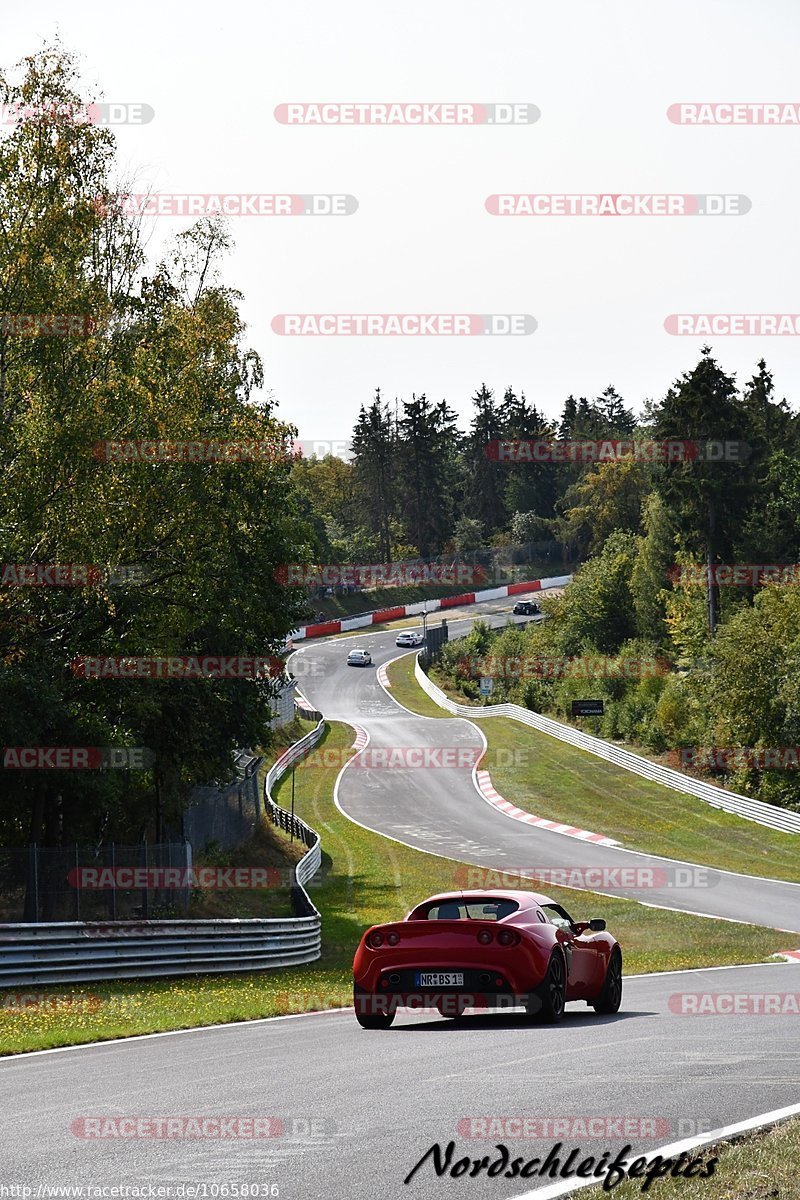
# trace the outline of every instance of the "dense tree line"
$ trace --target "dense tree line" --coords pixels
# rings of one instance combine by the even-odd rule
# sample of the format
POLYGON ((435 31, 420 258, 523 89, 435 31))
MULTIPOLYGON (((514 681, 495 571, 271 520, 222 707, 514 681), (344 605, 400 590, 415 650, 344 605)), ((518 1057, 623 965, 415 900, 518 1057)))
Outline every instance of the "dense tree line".
POLYGON ((679 435, 701 442, 723 439, 737 444, 737 459, 697 458, 679 462, 638 463, 631 457, 592 466, 568 489, 563 502, 563 523, 585 538, 589 556, 562 597, 542 601, 549 619, 525 629, 510 627, 498 634, 481 625, 447 648, 441 668, 465 694, 477 699, 479 674, 496 675, 492 702, 512 701, 566 719, 572 699, 598 697, 605 699, 605 715, 594 722, 597 732, 663 753, 765 800, 800 808, 800 449, 800 423, 785 401, 776 399, 773 379, 764 362, 741 388, 705 347, 695 368, 681 376, 661 401, 649 404, 637 429, 659 439, 679 435), (784 567, 783 572, 743 570, 735 586, 719 586, 727 567, 784 567))
POLYGON ((573 556, 583 555, 591 541, 576 519, 564 521, 562 507, 591 464, 513 461, 498 453, 499 443, 629 437, 637 428, 636 419, 612 386, 596 399, 567 397, 560 421, 551 421, 511 386, 500 397, 483 383, 472 398, 473 415, 468 430, 460 431, 455 412, 444 399, 434 404, 425 394, 388 404, 378 391, 370 404, 361 407, 352 437, 352 455, 347 461, 334 456, 297 462, 296 481, 322 520, 316 527, 321 536, 320 555, 326 561, 390 562, 409 557, 429 557, 521 542, 562 541, 573 556))
POLYGON ((82 106, 72 61, 54 49, 26 61, 19 79, 0 79, 0 99, 33 112, 0 139, 0 559, 4 565, 89 564, 102 569, 90 586, 13 586, 13 573, 0 588, 0 741, 3 747, 146 746, 155 762, 147 771, 0 770, 0 837, 4 843, 158 839, 166 827, 176 828, 193 784, 231 779, 233 749, 265 741, 274 680, 84 679, 70 665, 80 656, 264 656, 275 652, 306 613, 304 595, 279 583, 278 564, 307 559, 315 543, 301 494, 294 491, 288 447, 296 431, 278 421, 272 405, 257 396, 264 372, 257 356, 245 346, 237 294, 220 284, 218 267, 227 245, 223 229, 209 221, 182 235, 156 267, 148 270, 139 228, 117 204, 113 138, 107 130, 70 114, 82 106), (275 453, 250 462, 105 462, 94 448, 108 439, 212 440, 275 446, 275 453), (90 314, 93 324, 87 337, 19 336, 17 315, 90 314), (136 568, 129 583, 109 582, 104 569, 136 568))

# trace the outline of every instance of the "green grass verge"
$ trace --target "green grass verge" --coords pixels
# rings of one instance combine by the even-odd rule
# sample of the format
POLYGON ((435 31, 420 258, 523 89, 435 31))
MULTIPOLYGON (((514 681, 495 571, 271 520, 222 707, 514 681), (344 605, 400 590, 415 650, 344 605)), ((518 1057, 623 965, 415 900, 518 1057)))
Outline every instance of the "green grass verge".
MULTIPOLYGON (((705 1162, 714 1157, 720 1158, 710 1179, 680 1177, 656 1180, 644 1194, 657 1200, 792 1200, 800 1194, 797 1181, 797 1164, 800 1157, 800 1121, 794 1120, 767 1131, 757 1132, 695 1151, 693 1156, 705 1162)), ((584 1200, 604 1200, 611 1194, 618 1200, 641 1200, 643 1179, 622 1183, 610 1193, 597 1186, 576 1194, 584 1200)))
MULTIPOLYGON (((455 861, 427 854, 354 825, 332 804, 331 793, 336 770, 297 768, 295 811, 322 835, 325 883, 310 893, 323 916, 323 965, 347 969, 342 981, 349 987, 349 972, 355 947, 364 929, 372 924, 401 918, 424 897, 457 885, 462 875, 455 861)), ((784 946, 786 935, 756 927, 716 921, 642 906, 638 903, 565 888, 548 888, 548 892, 579 919, 589 912, 604 916, 624 947, 627 973, 760 961, 784 946)), ((321 746, 341 752, 354 740, 350 727, 332 724, 321 746)), ((284 805, 288 780, 279 785, 276 799, 284 805)))
MULTIPOLYGON (((390 686, 390 694, 397 702, 416 714, 430 717, 445 718, 450 715, 432 700, 417 684, 414 673, 417 650, 415 650, 392 662, 388 667, 386 672, 390 686)), ((398 654, 402 653, 398 648, 398 654)))
MULTIPOLYGON (((279 886, 277 876, 274 886, 252 890, 240 889, 210 890, 197 889, 192 895, 188 915, 188 919, 273 918, 293 915, 290 886, 279 886)), ((305 847, 297 843, 287 843, 273 826, 265 824, 254 832, 253 836, 241 845, 226 849, 212 845, 198 848, 193 860, 196 867, 240 867, 289 868, 305 854, 305 847)), ((265 759, 258 785, 262 794, 267 767, 286 749, 315 727, 317 723, 296 716, 293 720, 270 731, 269 746, 258 749, 265 759)), ((176 912, 173 916, 182 917, 183 913, 176 912)))
MULTIPOLYGON (((716 809, 698 799, 659 785, 510 719, 493 717, 480 719, 489 749, 485 763, 497 791, 510 802, 536 815, 600 832, 621 842, 625 847, 722 869, 800 883, 800 837, 775 831, 716 809)), ((426 715, 448 716, 420 689, 413 676, 413 656, 395 663, 388 669, 392 695, 407 707, 426 715)))
MULTIPOLYGON (((423 897, 453 886, 458 864, 396 843, 354 825, 333 805, 332 792, 339 765, 324 766, 326 756, 316 756, 313 766, 297 766, 295 811, 322 834, 324 880, 309 891, 323 918, 323 957, 316 965, 259 974, 28 989, 40 1002, 14 1009, 14 995, 0 991, 0 1050, 5 1054, 157 1031, 228 1022, 349 1004, 351 993, 351 967, 354 950, 364 929, 372 924, 401 918, 423 897)), ((624 947, 627 973, 762 961, 784 946, 785 936, 769 930, 647 908, 633 902, 562 889, 548 889, 576 918, 602 914, 624 947)), ((346 757, 354 737, 349 726, 331 725, 321 746, 332 751, 331 762, 346 757)), ((277 800, 286 806, 291 785, 289 777, 277 788, 277 800)))

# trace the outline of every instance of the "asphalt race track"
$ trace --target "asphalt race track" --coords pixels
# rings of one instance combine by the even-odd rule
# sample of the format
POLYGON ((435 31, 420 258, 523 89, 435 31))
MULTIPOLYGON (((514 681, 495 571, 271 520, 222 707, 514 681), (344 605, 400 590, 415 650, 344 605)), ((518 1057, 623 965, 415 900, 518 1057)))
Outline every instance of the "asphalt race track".
MULTIPOLYGON (((347 816, 367 827, 415 847, 465 862, 513 873, 536 868, 649 868, 666 886, 617 887, 611 874, 608 885, 597 890, 670 908, 764 925, 800 933, 800 885, 714 870, 691 872, 678 862, 585 842, 511 819, 491 807, 477 792, 469 768, 359 768, 354 761, 342 774, 338 791, 338 805, 347 816)), ((388 696, 377 680, 377 667, 403 652, 395 647, 396 630, 306 645, 291 661, 304 694, 328 719, 355 722, 369 733, 371 747, 481 748, 483 743, 473 724, 462 718, 433 719, 411 715, 388 696), (370 669, 346 666, 347 650, 363 645, 370 650, 374 664, 370 669)), ((454 886, 452 865, 443 863, 442 891, 454 886)), ((472 620, 451 621, 451 635, 465 632, 472 620)), ((593 831, 604 833, 601 811, 593 831)), ((580 920, 603 913, 573 914, 580 920)), ((492 623, 503 624, 508 616, 493 617, 492 623)), ((646 872, 634 880, 648 879, 646 872)))
POLYGON ((389 1031, 363 1031, 350 1012, 321 1013, 0 1060, 0 1087, 4 1109, 2 1153, 5 1180, 56 1185, 277 1182, 281 1200, 372 1200, 376 1197, 514 1197, 543 1183, 539 1179, 437 1178, 428 1162, 406 1187, 402 1181, 433 1143, 455 1141, 457 1157, 496 1156, 495 1144, 507 1143, 513 1159, 545 1155, 557 1141, 597 1158, 608 1150, 613 1158, 626 1143, 646 1150, 797 1102, 798 1015, 676 1015, 668 997, 683 992, 800 992, 800 965, 783 964, 642 977, 626 981, 622 1013, 600 1018, 582 1005, 571 1006, 559 1027, 537 1027, 516 1013, 469 1015, 457 1022, 403 1010, 389 1031), (276 1115, 301 1136, 257 1141, 82 1139, 71 1131, 76 1117, 145 1115, 276 1115), (521 1139, 519 1126, 505 1126, 512 1136, 473 1137, 485 1130, 465 1118, 605 1118, 593 1136, 560 1137, 545 1127, 544 1136, 521 1139), (640 1135, 622 1136, 621 1118, 632 1118, 640 1135))
MULTIPOLYGON (((276 1184, 281 1200, 461 1196, 511 1199, 549 1182, 538 1178, 437 1178, 429 1160, 406 1187, 402 1181, 433 1143, 456 1142, 454 1158, 496 1158, 498 1142, 526 1161, 562 1142, 561 1161, 577 1146, 583 1156, 615 1155, 627 1144, 643 1152, 797 1103, 800 1024, 796 1010, 765 1012, 763 997, 800 993, 800 964, 768 964, 627 978, 621 1013, 600 1018, 582 1004, 571 1006, 558 1027, 530 1025, 522 1013, 468 1014, 459 1022, 403 1009, 389 1031, 363 1031, 350 1011, 311 1014, 0 1059, 4 1116, 1 1148, 5 1181, 40 1185, 174 1185, 276 1184), (271 1138, 82 1137, 83 1118, 207 1116, 280 1118, 271 1138), (686 994, 722 996, 716 1013, 693 1012, 686 994), (748 1014, 731 1013, 731 995, 747 996, 748 1014), (539 1119, 540 1124, 523 1131, 519 1117, 539 1119)), ((666 861, 593 845, 515 822, 494 811, 475 791, 469 770, 368 769, 349 765, 340 778, 337 803, 353 819, 410 845, 469 862, 511 870, 525 867, 652 864, 663 867, 666 861)), ((367 730, 373 746, 482 746, 468 721, 416 718, 398 707, 377 683, 376 668, 346 668, 346 652, 363 641, 377 665, 397 655, 394 631, 305 646, 295 664, 303 692, 329 718, 353 722, 367 730)), ((800 887, 720 873, 714 886, 625 893, 648 902, 800 931, 800 887)), ((442 888, 452 886, 452 865, 442 861, 442 888)), ((194 1193, 225 1200, 221 1190, 194 1193)))

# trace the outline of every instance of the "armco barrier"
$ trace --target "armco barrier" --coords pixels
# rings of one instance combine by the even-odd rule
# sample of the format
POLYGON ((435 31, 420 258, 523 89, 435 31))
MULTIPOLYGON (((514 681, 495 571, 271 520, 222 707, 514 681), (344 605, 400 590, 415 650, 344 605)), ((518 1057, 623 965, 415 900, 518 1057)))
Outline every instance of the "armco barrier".
POLYGON ((800 833, 800 814, 740 795, 663 766, 598 738, 514 704, 476 706, 459 704, 451 700, 423 671, 418 656, 415 660, 415 676, 422 689, 442 708, 456 715, 473 719, 500 716, 518 721, 654 782, 700 799, 714 807, 771 828, 790 833, 800 833))
POLYGON ((316 920, 316 937, 313 954, 306 961, 313 961, 320 956, 321 930, 321 917, 305 891, 305 885, 321 867, 321 848, 319 835, 304 822, 276 804, 272 796, 272 788, 291 766, 304 757, 319 741, 324 733, 325 725, 320 713, 318 725, 281 755, 267 772, 264 795, 266 811, 272 822, 301 840, 309 847, 308 852, 298 863, 295 870, 297 886, 292 893, 296 911, 300 914, 296 919, 301 920, 312 918, 316 920))
MULTIPOLYGON (((321 719, 317 727, 281 756, 268 773, 265 785, 265 807, 273 823, 293 832, 309 849, 296 866, 293 899, 297 915, 287 918, 187 920, 97 923, 77 922, 26 924, 0 924, 0 987, 252 971, 300 965, 315 961, 320 956, 321 918, 304 888, 322 863, 319 834, 273 802, 270 789, 280 776, 321 738, 324 727, 321 719)), ((236 765, 246 771, 252 766, 239 760, 236 765)))
POLYGON ((42 923, 35 925, 0 925, 0 987, 5 987, 247 971, 304 964, 319 956, 319 915, 305 918, 212 920, 93 923, 42 923))

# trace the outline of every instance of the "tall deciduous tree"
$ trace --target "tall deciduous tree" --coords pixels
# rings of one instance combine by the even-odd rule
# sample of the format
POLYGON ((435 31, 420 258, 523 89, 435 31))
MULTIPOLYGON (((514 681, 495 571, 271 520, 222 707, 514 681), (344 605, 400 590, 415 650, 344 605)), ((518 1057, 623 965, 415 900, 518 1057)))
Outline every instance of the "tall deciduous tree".
POLYGON ((229 777, 234 749, 266 738, 274 685, 269 681, 102 681, 77 678, 69 664, 80 656, 270 655, 305 614, 305 592, 282 584, 280 566, 310 558, 310 532, 300 518, 284 447, 294 431, 277 420, 272 403, 256 398, 264 374, 257 356, 244 345, 236 293, 219 283, 218 272, 228 239, 217 222, 204 222, 185 234, 148 277, 139 230, 114 199, 113 140, 106 130, 84 120, 74 65, 62 52, 48 50, 24 62, 22 82, 1 81, 2 99, 44 114, 21 120, 0 142, 0 306, 4 314, 83 314, 98 323, 86 336, 20 336, 12 319, 0 326, 0 560, 17 564, 93 564, 103 569, 134 565, 141 576, 126 586, 99 579, 85 587, 0 587, 0 745, 145 745, 157 755, 152 774, 0 771, 0 834, 11 842, 158 835, 166 822, 176 820, 194 784, 229 777), (259 442, 270 449, 260 462, 103 461, 94 451, 99 442, 124 440, 259 442))
POLYGON ((568 489, 561 503, 563 514, 555 523, 557 537, 575 547, 578 558, 599 552, 608 536, 616 530, 638 533, 642 526, 642 508, 649 486, 645 468, 632 455, 596 464, 568 489))

